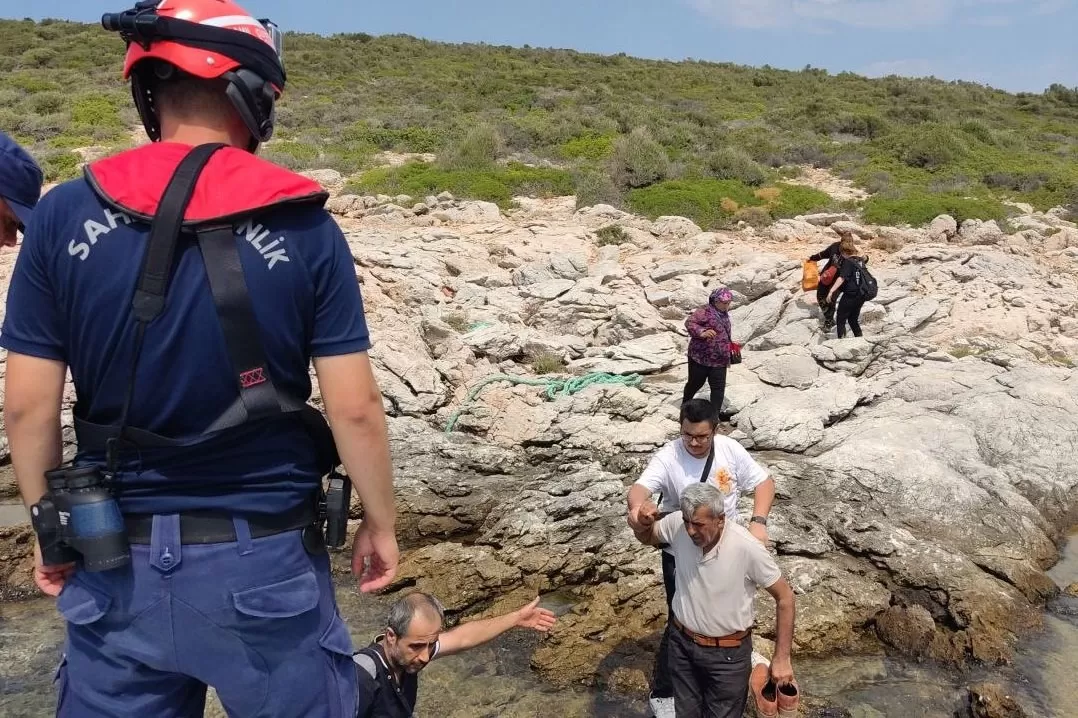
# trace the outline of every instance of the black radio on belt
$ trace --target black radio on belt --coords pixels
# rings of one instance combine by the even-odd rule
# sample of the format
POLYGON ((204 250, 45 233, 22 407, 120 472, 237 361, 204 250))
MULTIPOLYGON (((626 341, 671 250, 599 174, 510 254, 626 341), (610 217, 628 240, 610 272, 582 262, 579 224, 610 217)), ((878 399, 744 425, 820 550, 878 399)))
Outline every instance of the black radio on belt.
POLYGON ((338 549, 343 548, 347 540, 347 525, 349 517, 351 498, 351 483, 350 479, 334 471, 328 475, 328 485, 326 489, 320 518, 325 520, 325 542, 328 548, 338 549))

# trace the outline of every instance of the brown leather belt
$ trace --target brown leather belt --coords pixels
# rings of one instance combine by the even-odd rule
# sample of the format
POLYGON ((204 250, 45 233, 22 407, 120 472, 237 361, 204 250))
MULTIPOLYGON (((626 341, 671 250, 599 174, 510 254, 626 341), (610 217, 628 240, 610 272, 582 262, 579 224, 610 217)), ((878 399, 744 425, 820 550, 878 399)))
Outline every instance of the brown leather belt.
POLYGON ((691 640, 697 644, 706 647, 712 647, 733 648, 740 647, 743 640, 751 634, 751 629, 738 632, 721 637, 711 637, 696 633, 684 626, 675 616, 671 616, 671 621, 674 626, 683 633, 691 640))

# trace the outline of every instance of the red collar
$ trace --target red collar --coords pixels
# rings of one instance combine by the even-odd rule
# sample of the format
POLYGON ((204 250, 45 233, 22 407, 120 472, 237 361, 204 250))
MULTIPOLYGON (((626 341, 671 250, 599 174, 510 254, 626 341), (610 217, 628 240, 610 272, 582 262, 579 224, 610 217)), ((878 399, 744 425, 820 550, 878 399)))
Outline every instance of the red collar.
MULTIPOLYGON (((215 153, 201 174, 185 214, 186 223, 229 220, 246 216, 276 206, 295 203, 324 205, 329 195, 318 183, 237 148, 227 147, 215 153)), ((100 160, 87 166, 84 171, 86 178, 96 193, 110 205, 136 218, 148 221, 153 217, 172 174, 191 146, 178 143, 153 143, 100 160)))

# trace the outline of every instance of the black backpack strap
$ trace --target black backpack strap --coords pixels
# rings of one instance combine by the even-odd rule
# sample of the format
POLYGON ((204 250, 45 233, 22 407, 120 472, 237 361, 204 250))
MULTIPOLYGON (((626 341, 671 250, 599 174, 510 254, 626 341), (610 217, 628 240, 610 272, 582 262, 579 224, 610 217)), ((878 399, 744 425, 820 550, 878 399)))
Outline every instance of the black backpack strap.
POLYGON ((700 478, 700 483, 706 483, 709 477, 710 472, 713 465, 715 452, 714 445, 714 438, 713 436, 710 450, 702 472, 700 478))

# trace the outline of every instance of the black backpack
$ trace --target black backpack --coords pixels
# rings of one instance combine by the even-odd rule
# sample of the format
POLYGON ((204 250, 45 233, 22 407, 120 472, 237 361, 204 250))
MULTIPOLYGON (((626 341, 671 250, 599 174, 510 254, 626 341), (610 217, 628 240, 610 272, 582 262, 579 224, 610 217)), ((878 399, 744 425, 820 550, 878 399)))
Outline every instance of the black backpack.
POLYGON ((877 296, 878 290, 878 285, 876 280, 867 268, 866 262, 860 258, 848 258, 855 264, 854 279, 854 295, 864 301, 871 301, 877 296))

